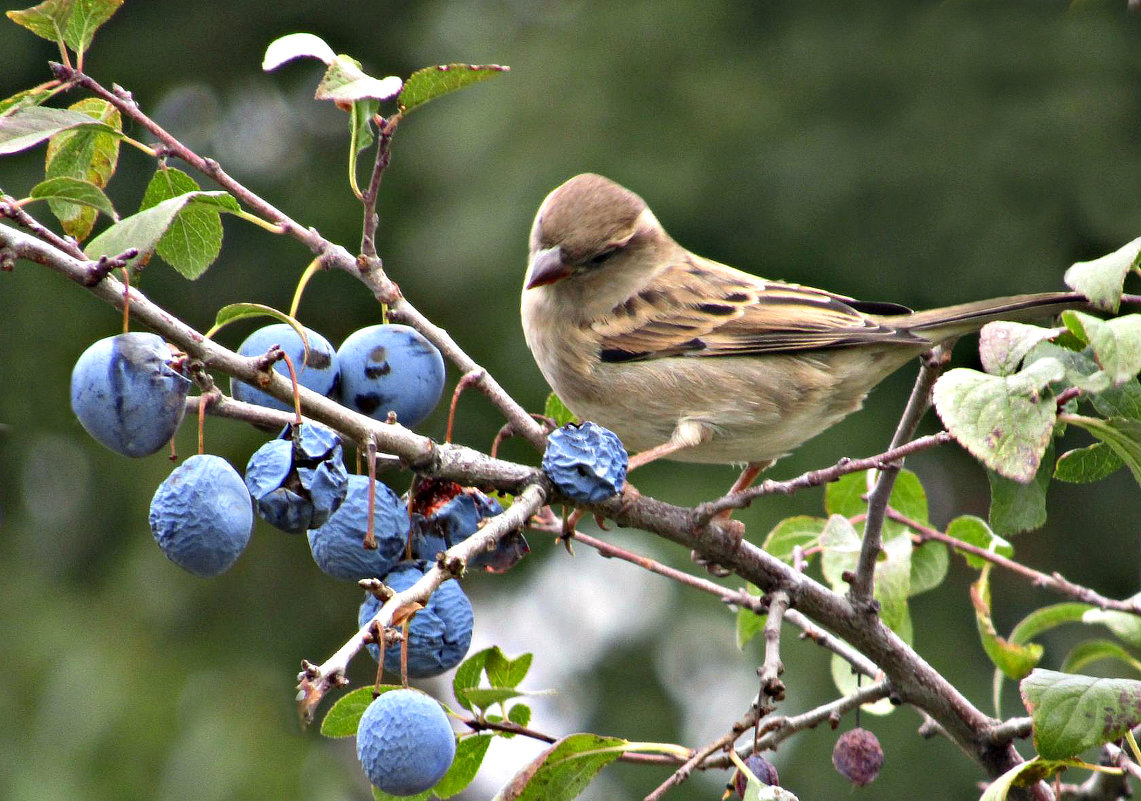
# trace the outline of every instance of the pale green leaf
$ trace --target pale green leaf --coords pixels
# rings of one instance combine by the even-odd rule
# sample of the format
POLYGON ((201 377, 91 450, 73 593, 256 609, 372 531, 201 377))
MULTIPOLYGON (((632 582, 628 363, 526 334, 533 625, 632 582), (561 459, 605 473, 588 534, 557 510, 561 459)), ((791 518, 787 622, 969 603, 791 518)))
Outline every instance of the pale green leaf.
POLYGON ((0 118, 0 156, 7 155, 31 148, 61 132, 81 128, 86 128, 116 136, 122 135, 113 127, 97 120, 86 114, 74 111, 40 106, 29 106, 20 108, 0 118))
POLYGON ((794 551, 798 546, 803 549, 813 547, 824 528, 827 521, 823 518, 801 515, 787 518, 779 522, 767 535, 762 546, 764 550, 777 558, 792 564, 794 551))
POLYGON ((621 739, 582 732, 564 737, 523 768, 495 797, 493 801, 570 801, 581 793, 602 768, 619 758, 627 741, 621 739))
POLYGON ((497 65, 448 64, 420 69, 408 78, 399 94, 398 104, 405 113, 443 95, 488 79, 509 71, 509 67, 497 65))
POLYGON ((1053 359, 1040 359, 1018 373, 1007 377, 994 376, 963 368, 954 369, 941 376, 934 387, 933 401, 943 423, 959 443, 988 467, 1006 477, 1027 484, 1034 478, 1052 434, 1056 418, 1056 408, 1052 394, 1043 392, 1051 382, 1063 380, 1066 372, 1061 362, 1053 359))
MULTIPOLYGON (((121 140, 120 136, 88 128, 81 128, 58 133, 49 140, 45 161, 47 178, 73 178, 88 182, 99 188, 106 187, 117 166, 121 140)), ((97 212, 89 206, 58 200, 49 200, 49 206, 67 233, 78 240, 83 240, 89 235, 96 221, 97 212)), ((87 98, 72 105, 69 110, 83 113, 121 132, 121 113, 109 103, 97 98, 87 98)))
POLYGON ((1022 699, 1032 718, 1035 748, 1040 755, 1049 759, 1062 759, 1075 756, 1086 750, 1119 738, 1128 730, 1141 723, 1141 681, 1101 678, 1037 669, 1021 682, 1022 699))
MULTIPOLYGON (((1083 622, 1091 624, 1103 624, 1117 637, 1133 648, 1141 650, 1141 618, 1136 615, 1120 611, 1091 608, 1083 616, 1083 622)), ((1141 599, 1141 595, 1136 595, 1127 600, 1137 603, 1141 599)))
MULTIPOLYGON (((759 614, 748 608, 742 607, 737 610, 736 621, 736 642, 738 649, 743 649, 745 645, 763 630, 767 618, 767 614, 759 614)), ((746 586, 746 591, 753 596, 760 597, 761 591, 749 582, 746 586)))
POLYGON ((1077 672, 1092 663, 1104 660, 1110 660, 1120 662, 1136 672, 1141 673, 1141 663, 1128 651, 1117 643, 1107 640, 1087 640, 1075 646, 1066 656, 1061 665, 1061 671, 1069 673, 1077 672))
POLYGON ((329 66, 319 84, 315 94, 315 99, 342 102, 353 102, 367 99, 386 100, 396 96, 400 92, 402 85, 400 78, 394 76, 378 79, 368 75, 362 71, 359 64, 348 56, 338 55, 329 66))
POLYGON ((102 212, 115 219, 119 219, 110 201, 101 189, 88 181, 69 177, 56 177, 41 182, 31 189, 29 196, 36 199, 52 199, 65 201, 90 207, 102 212))
MULTIPOLYGON (((986 522, 975 516, 965 515, 954 519, 948 525, 945 533, 958 540, 996 554, 1007 557, 1012 557, 1014 550, 1010 543, 993 532, 986 522)), ((977 569, 984 567, 987 563, 985 559, 975 554, 965 551, 960 551, 970 566, 977 569)))
POLYGON ((1125 277, 1131 269, 1136 269, 1141 255, 1141 237, 1121 247, 1116 251, 1091 261, 1074 263, 1065 273, 1064 280, 1069 287, 1089 298, 1094 305, 1107 311, 1116 312, 1120 303, 1125 277))
MULTIPOLYGON (((855 674, 850 663, 837 654, 833 654, 830 663, 830 670, 833 681, 840 695, 845 696, 853 694, 870 681, 867 677, 860 677, 855 674)), ((887 698, 882 698, 874 702, 862 705, 861 710, 880 716, 885 716, 895 711, 898 707, 887 698)))
POLYGON ((1014 374, 1018 371, 1023 360, 1038 343, 1048 340, 1056 334, 1057 330, 1023 323, 999 321, 989 323, 982 328, 979 335, 979 356, 984 370, 992 375, 1006 376, 1014 374))

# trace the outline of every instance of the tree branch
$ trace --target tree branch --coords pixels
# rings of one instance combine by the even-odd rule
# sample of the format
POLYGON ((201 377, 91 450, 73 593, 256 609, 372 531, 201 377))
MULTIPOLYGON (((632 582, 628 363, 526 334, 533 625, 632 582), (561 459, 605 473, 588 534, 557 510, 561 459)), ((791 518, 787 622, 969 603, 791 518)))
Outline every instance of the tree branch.
MULTIPOLYGON (((849 597, 856 606, 868 606, 872 603, 874 588, 874 570, 882 548, 882 528, 889 499, 902 463, 902 458, 888 464, 880 470, 879 477, 868 499, 867 512, 861 549, 849 588, 849 597)), ((922 357, 920 370, 903 414, 892 439, 889 451, 899 448, 911 439, 922 417, 930 406, 932 388, 950 355, 950 350, 943 346, 937 346, 922 357)))

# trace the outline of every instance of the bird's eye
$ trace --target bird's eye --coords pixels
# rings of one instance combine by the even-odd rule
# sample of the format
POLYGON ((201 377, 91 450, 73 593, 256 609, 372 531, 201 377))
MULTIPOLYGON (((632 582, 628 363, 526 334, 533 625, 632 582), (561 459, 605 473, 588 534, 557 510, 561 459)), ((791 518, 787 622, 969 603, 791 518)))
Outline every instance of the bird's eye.
POLYGON ((588 260, 588 264, 595 266, 598 266, 603 264, 618 252, 619 248, 615 247, 610 247, 599 252, 588 260))

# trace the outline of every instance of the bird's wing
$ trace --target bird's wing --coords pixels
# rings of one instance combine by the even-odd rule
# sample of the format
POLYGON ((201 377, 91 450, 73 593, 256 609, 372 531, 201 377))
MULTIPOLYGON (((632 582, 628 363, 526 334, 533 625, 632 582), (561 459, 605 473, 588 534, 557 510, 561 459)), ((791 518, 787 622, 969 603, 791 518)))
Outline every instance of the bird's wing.
POLYGON ((731 356, 839 348, 871 343, 910 345, 930 345, 926 340, 907 331, 871 319, 863 313, 907 315, 908 309, 888 304, 863 304, 846 297, 802 286, 768 281, 700 257, 690 256, 657 274, 650 282, 604 317, 589 324, 600 340, 600 359, 610 362, 631 361, 676 356, 731 356))

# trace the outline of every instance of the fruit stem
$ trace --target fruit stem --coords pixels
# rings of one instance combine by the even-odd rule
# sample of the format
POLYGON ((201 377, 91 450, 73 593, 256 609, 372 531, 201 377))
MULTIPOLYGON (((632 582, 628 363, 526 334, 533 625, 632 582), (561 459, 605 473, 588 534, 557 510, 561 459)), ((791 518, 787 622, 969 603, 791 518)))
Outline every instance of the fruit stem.
POLYGON ((129 310, 130 276, 128 267, 124 266, 122 269, 123 275, 124 292, 123 303, 123 322, 122 331, 124 334, 129 332, 129 310))
POLYGON ((282 358, 285 362, 290 375, 293 392, 293 402, 295 413, 295 418, 294 425, 299 426, 303 424, 301 413, 297 374, 291 359, 283 350, 282 358))
POLYGON ((318 270, 323 269, 320 257, 312 260, 307 266, 299 280, 295 290, 290 308, 288 313, 290 317, 296 318, 302 295, 310 279, 318 270))

